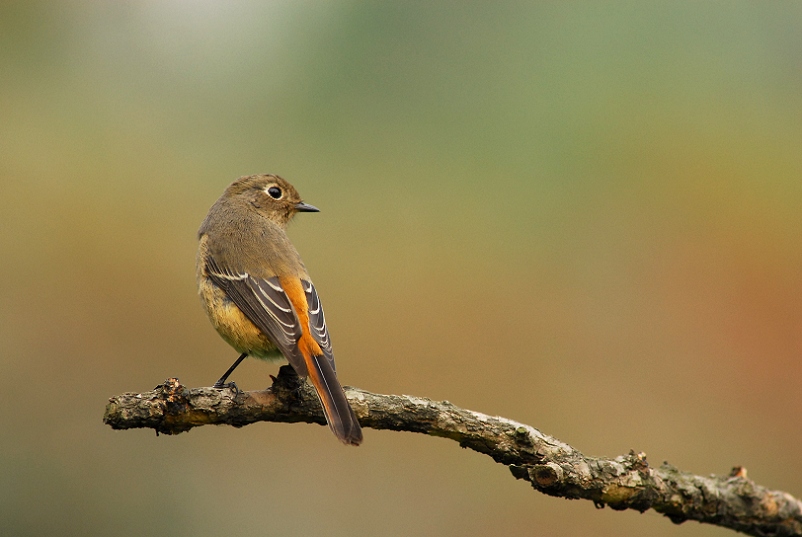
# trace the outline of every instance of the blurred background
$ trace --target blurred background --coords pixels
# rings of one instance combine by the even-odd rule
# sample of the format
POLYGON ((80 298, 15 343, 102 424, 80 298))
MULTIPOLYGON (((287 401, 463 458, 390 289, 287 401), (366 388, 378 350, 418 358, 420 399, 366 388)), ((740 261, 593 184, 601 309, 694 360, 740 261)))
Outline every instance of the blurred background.
MULTIPOLYGON (((4 535, 375 535, 724 536, 732 532, 694 523, 676 526, 656 513, 618 512, 540 495, 489 459, 441 438, 369 430, 359 450, 340 446, 326 427, 261 423, 244 428, 206 427, 175 437, 156 437, 152 431, 113 431, 100 421, 109 395, 150 389, 171 375, 189 386, 209 386, 237 356, 216 334, 202 311, 193 282, 196 230, 214 200, 240 175, 271 171, 287 178, 322 213, 298 217, 289 231, 322 296, 343 382, 373 391, 424 396, 525 422, 594 456, 616 456, 634 449, 698 474, 723 474, 741 464, 759 484, 802 496, 802 61, 802 6, 798 3, 506 3, 198 2, 4 2, 0 8, 0 359, 0 517, 4 535)), ((279 365, 248 360, 232 378, 245 390, 265 388, 279 365)))

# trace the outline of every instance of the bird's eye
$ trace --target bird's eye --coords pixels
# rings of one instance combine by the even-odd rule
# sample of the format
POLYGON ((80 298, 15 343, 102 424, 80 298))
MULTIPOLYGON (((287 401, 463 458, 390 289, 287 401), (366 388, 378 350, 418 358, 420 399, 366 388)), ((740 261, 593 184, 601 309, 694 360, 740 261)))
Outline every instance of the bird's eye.
POLYGON ((282 191, 279 187, 273 186, 267 189, 267 193, 273 198, 279 200, 282 196, 282 191))

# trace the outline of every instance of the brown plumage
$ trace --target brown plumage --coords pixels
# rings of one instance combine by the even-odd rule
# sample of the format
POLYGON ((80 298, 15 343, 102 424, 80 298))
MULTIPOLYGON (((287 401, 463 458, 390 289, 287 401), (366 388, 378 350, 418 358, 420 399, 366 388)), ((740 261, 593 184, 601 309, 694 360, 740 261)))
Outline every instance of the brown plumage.
POLYGON ((212 207, 200 228, 196 273, 199 293, 211 322, 220 335, 242 355, 214 386, 221 387, 228 376, 246 355, 267 359, 285 357, 300 377, 309 377, 321 401, 327 421, 335 435, 345 444, 358 445, 362 442, 361 428, 336 376, 334 358, 322 308, 315 288, 300 257, 285 232, 288 222, 298 212, 317 212, 316 208, 303 202, 293 186, 276 175, 254 175, 241 178, 231 184, 212 207))

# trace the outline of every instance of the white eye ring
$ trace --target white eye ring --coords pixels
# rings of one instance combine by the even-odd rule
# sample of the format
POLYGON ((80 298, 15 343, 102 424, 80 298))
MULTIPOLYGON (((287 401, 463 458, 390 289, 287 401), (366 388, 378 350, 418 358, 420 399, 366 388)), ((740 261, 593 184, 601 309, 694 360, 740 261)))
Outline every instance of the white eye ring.
POLYGON ((275 185, 270 185, 265 188, 264 192, 273 199, 278 200, 282 199, 284 193, 281 188, 275 185))

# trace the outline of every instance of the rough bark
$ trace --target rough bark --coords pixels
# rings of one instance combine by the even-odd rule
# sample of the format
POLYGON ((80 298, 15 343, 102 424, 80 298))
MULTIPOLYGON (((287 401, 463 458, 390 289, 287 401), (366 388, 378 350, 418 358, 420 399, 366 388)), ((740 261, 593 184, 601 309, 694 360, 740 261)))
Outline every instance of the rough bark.
MULTIPOLYGON (((729 528, 749 535, 778 537, 802 535, 802 502, 785 492, 769 490, 747 479, 745 469, 736 467, 728 477, 703 477, 680 471, 667 463, 655 468, 649 465, 644 454, 634 452, 614 458, 589 457, 570 446, 527 425, 459 408, 446 401, 438 402, 419 397, 376 394, 346 386, 346 394, 363 427, 415 432, 449 438, 468 448, 484 454, 509 467, 514 477, 528 481, 538 491, 557 497, 592 500, 598 508, 608 506, 617 510, 633 509, 642 512, 651 508, 665 515, 676 523, 692 520, 729 528)), ((140 394, 129 393, 110 398, 103 421, 115 429, 152 428, 158 433, 177 434, 206 424, 226 424, 240 427, 257 421, 325 423, 319 402, 312 388, 299 380, 289 367, 284 366, 272 386, 265 391, 240 392, 236 389, 186 388, 173 377, 151 391, 140 394)))

